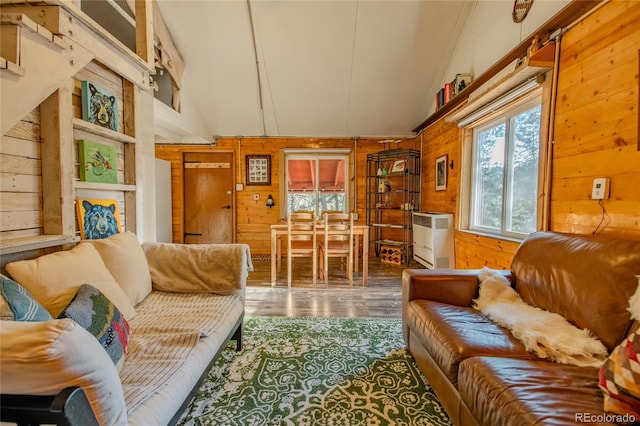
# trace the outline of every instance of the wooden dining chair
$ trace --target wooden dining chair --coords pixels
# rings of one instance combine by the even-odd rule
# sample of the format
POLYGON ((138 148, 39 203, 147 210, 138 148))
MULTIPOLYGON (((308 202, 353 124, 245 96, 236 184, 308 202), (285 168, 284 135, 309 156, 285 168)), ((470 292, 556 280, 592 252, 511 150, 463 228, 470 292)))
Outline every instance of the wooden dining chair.
POLYGON ((316 220, 315 215, 313 211, 298 211, 289 214, 288 218, 287 261, 287 271, 288 287, 291 288, 292 278, 292 266, 294 257, 312 257, 312 279, 314 287, 316 286, 317 276, 317 243, 316 220))
POLYGON ((351 287, 353 284, 354 254, 354 242, 353 227, 354 215, 346 213, 331 213, 325 212, 323 217, 324 233, 324 238, 320 244, 320 274, 324 279, 326 288, 328 287, 329 265, 329 258, 333 257, 346 258, 346 266, 345 271, 351 287))

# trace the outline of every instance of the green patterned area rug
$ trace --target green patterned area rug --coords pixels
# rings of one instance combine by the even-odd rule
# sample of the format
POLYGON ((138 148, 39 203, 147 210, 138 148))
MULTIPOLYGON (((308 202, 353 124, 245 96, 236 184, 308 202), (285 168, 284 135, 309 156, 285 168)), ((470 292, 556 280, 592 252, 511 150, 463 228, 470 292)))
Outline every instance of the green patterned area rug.
POLYGON ((231 346, 225 350, 180 421, 180 425, 307 425, 312 426, 333 425, 338 426, 361 425, 451 425, 449 419, 412 358, 405 348, 399 319, 250 317, 245 319, 243 334, 243 350, 237 354, 231 346))

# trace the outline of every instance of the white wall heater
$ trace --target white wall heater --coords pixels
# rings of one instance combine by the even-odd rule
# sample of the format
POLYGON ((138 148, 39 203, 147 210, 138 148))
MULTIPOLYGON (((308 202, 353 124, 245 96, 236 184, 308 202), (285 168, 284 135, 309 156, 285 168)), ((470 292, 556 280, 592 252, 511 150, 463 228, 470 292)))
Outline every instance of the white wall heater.
POLYGON ((415 260, 430 269, 438 269, 455 268, 454 236, 453 223, 453 215, 444 213, 413 212, 413 244, 414 248, 413 252, 415 260))

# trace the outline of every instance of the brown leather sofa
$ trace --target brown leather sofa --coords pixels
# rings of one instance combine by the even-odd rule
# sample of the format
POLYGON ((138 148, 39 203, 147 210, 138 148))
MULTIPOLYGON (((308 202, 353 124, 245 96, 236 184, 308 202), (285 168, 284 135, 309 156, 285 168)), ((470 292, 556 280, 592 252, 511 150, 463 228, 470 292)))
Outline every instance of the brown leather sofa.
MULTIPOLYGON (((612 417, 604 412, 602 395, 598 385, 598 368, 565 365, 538 359, 506 330, 492 323, 470 305, 478 293, 478 270, 430 270, 406 269, 403 274, 403 333, 408 348, 427 378, 455 425, 564 425, 586 423, 611 424, 612 417)), ((616 240, 602 237, 539 232, 531 235, 521 244, 513 260, 510 271, 502 271, 526 303, 561 315, 580 328, 587 328, 605 344, 609 352, 625 338, 634 324, 627 309, 629 299, 639 285, 635 275, 640 275, 640 241, 616 240)))

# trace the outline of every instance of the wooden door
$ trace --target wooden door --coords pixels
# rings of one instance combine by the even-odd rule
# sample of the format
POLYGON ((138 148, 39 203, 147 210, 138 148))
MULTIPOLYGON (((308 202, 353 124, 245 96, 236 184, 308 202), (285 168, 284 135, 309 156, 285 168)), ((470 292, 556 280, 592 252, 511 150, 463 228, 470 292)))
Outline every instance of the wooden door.
POLYGON ((234 186, 233 153, 184 153, 184 242, 188 244, 231 243, 235 242, 235 231, 234 221, 235 213, 233 184, 234 186))

